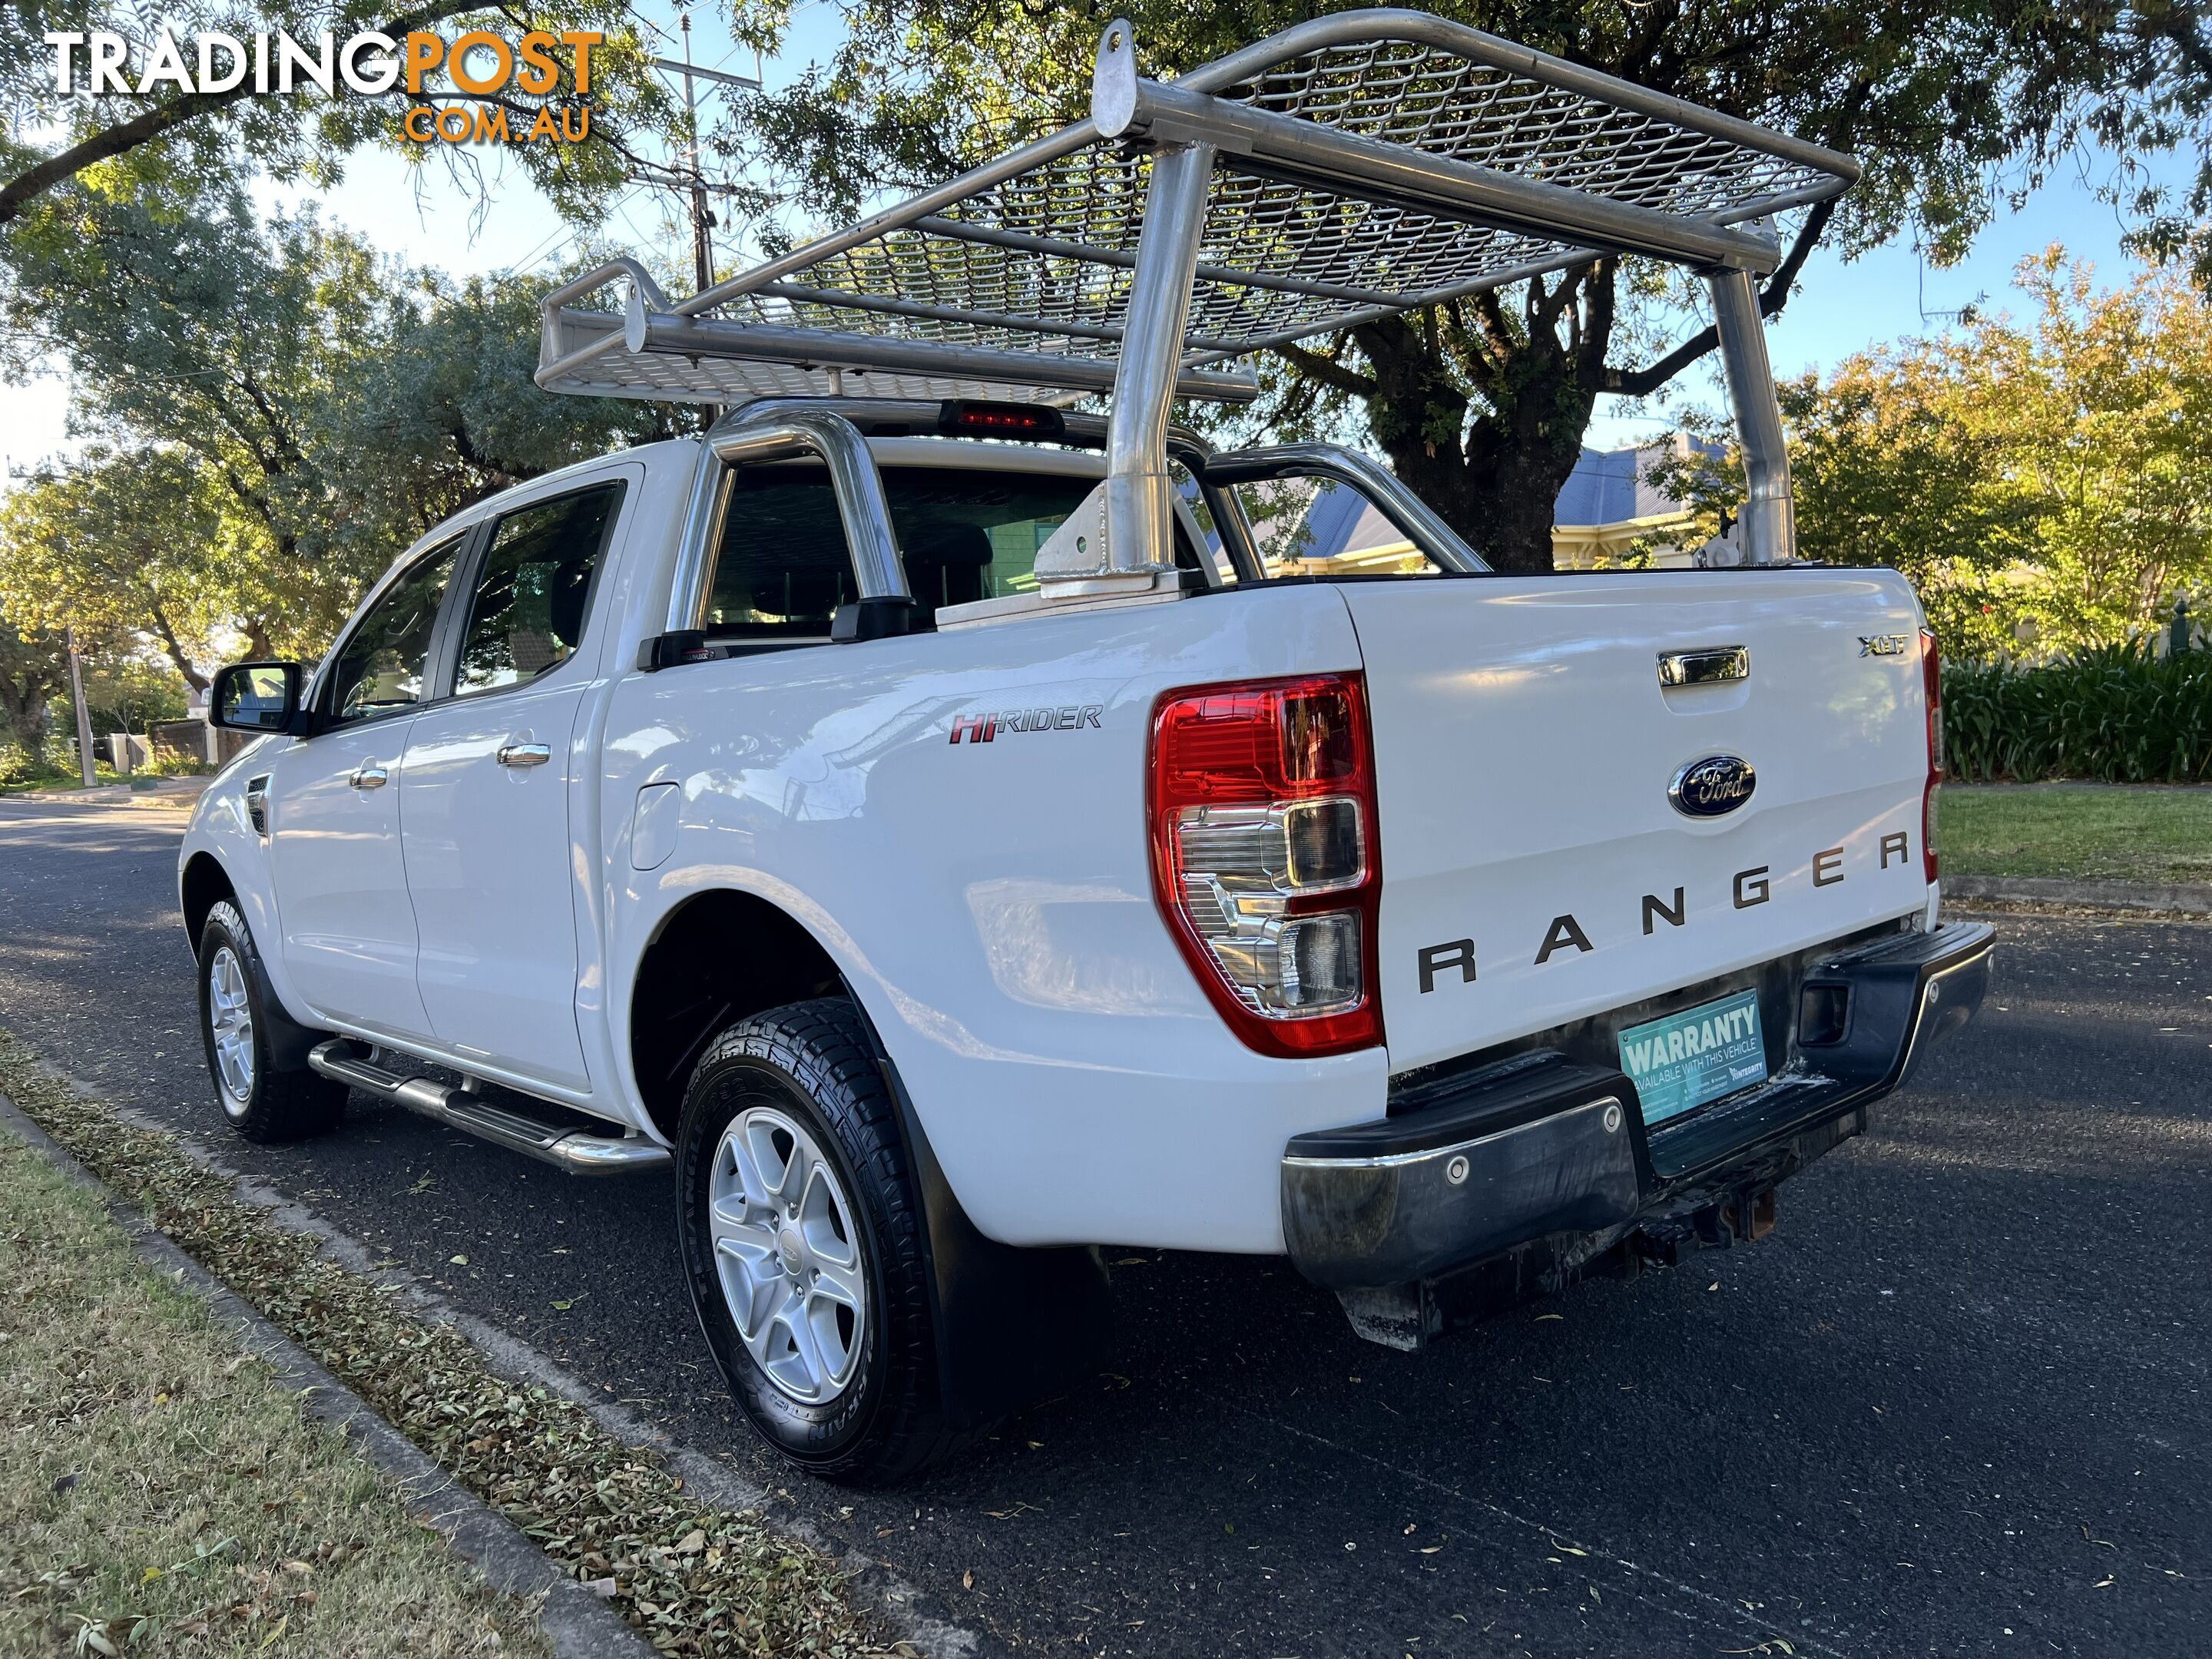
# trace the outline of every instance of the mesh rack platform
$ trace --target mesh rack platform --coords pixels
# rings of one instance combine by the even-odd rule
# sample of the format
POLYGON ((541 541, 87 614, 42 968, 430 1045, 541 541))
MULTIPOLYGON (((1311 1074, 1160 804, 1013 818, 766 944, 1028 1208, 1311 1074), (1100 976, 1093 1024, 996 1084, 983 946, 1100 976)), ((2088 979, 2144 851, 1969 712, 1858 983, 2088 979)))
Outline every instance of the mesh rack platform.
POLYGON ((1243 401, 1256 394, 1255 378, 1235 362, 1265 349, 1615 252, 1649 255, 1712 272, 1771 270, 1778 252, 1763 220, 1841 193, 1858 175, 1851 158, 1419 12, 1369 9, 1303 23, 1169 82, 1140 76, 1130 24, 1109 24, 1098 46, 1091 115, 957 178, 680 301, 671 301, 634 260, 617 261, 558 289, 544 301, 539 385, 576 394, 738 404, 787 397, 977 398, 1061 402, 1114 389, 1134 337, 1172 331, 1172 395, 1243 401), (1197 155, 1200 168, 1187 246, 1169 284, 1146 289, 1139 269, 1148 216, 1158 218, 1163 156, 1197 155))

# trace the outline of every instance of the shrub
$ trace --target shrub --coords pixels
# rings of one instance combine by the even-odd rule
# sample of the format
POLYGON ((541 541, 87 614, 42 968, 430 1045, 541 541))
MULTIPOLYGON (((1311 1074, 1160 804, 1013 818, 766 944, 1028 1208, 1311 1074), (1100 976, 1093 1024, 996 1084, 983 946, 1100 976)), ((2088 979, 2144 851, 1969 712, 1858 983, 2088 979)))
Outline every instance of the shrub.
POLYGON ((2157 658, 2145 642, 2087 648, 2067 659, 2031 667, 1996 660, 1947 665, 1944 676, 1946 760, 1951 776, 1967 781, 2075 778, 2115 782, 2199 782, 2212 780, 2212 651, 2187 651, 2157 658))

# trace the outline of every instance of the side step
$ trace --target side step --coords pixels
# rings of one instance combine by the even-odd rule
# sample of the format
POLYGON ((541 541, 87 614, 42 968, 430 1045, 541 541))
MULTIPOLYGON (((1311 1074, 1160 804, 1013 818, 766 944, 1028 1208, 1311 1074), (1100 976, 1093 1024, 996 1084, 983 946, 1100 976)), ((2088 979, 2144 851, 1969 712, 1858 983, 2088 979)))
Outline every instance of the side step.
POLYGON ((664 1165, 671 1162, 671 1152, 642 1136, 607 1136, 562 1128, 483 1102, 465 1091, 421 1077, 402 1077, 356 1055, 348 1039, 334 1038, 317 1045, 308 1054, 308 1064, 317 1073, 385 1098, 437 1122, 553 1164, 575 1175, 605 1175, 664 1165))

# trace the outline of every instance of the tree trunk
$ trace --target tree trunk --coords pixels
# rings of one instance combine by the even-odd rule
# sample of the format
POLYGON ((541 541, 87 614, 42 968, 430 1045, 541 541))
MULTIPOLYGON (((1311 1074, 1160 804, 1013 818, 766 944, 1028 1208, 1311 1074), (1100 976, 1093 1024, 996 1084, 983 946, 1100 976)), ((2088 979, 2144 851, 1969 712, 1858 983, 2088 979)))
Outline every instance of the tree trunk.
POLYGON ((1354 335, 1372 369, 1371 386, 1360 387, 1371 433, 1398 476, 1497 570, 1516 574, 1553 570, 1552 532, 1557 497, 1581 455, 1582 436, 1603 382, 1613 318, 1613 267, 1607 260, 1529 285, 1519 315, 1508 315, 1495 294, 1476 296, 1465 316, 1448 311, 1382 320, 1360 327, 1354 335))
POLYGON ((210 678, 198 672, 184 650, 162 608, 157 604, 153 608, 153 618, 165 653, 192 690, 204 692, 210 688, 210 678))
POLYGON ((0 678, 0 715, 16 742, 30 753, 38 754, 45 735, 47 705, 60 686, 36 671, 27 671, 15 678, 0 678))

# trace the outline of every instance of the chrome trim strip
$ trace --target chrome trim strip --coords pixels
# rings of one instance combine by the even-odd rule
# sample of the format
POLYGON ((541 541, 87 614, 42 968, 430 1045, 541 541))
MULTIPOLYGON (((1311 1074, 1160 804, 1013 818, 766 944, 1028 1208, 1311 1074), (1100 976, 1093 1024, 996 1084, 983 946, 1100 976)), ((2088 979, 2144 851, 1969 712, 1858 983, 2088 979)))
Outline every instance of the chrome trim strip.
POLYGON ((1461 1154, 1534 1129, 1557 1123, 1582 1113, 1603 1110, 1607 1105, 1626 1110, 1617 1097, 1608 1095, 1474 1138, 1433 1149, 1357 1158, 1332 1158, 1286 1155, 1280 1160, 1285 1168, 1345 1170, 1399 1168, 1461 1154))

